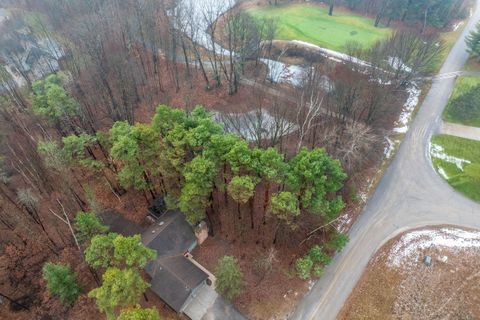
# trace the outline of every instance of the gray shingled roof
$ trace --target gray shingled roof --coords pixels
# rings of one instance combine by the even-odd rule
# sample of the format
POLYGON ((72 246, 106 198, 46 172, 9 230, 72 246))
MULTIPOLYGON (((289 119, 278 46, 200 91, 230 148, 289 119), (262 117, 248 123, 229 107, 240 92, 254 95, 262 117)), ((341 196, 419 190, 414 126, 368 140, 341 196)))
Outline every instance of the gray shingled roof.
POLYGON ((208 275, 184 256, 185 252, 190 251, 196 246, 196 238, 191 227, 185 219, 185 217, 180 211, 168 211, 159 218, 156 222, 145 229, 131 221, 126 219, 119 213, 112 211, 106 211, 100 215, 104 223, 110 227, 110 231, 129 236, 142 233, 142 242, 148 247, 157 252, 157 258, 147 264, 145 271, 151 276, 151 290, 155 292, 158 296, 177 312, 181 312, 182 308, 192 292, 198 285, 208 278, 208 275))
POLYGON ((151 285, 151 289, 157 294, 170 306, 177 312, 181 312, 182 308, 189 297, 192 291, 208 277, 206 273, 200 269, 188 259, 182 255, 177 255, 170 257, 160 257, 149 263, 145 269, 152 278, 151 285))
POLYGON ((192 291, 201 283, 208 278, 207 274, 188 259, 184 257, 184 253, 193 249, 196 244, 196 239, 191 227, 185 219, 184 215, 178 211, 168 211, 142 234, 142 241, 148 247, 157 251, 157 259, 151 262, 146 266, 145 270, 151 277, 151 289, 164 301, 177 312, 181 312, 183 306, 188 299, 192 291))
POLYGON ((144 229, 139 225, 132 221, 125 218, 119 213, 112 210, 101 212, 100 216, 102 220, 105 225, 109 226, 109 231, 124 235, 125 236, 130 236, 138 234, 141 234, 144 229))

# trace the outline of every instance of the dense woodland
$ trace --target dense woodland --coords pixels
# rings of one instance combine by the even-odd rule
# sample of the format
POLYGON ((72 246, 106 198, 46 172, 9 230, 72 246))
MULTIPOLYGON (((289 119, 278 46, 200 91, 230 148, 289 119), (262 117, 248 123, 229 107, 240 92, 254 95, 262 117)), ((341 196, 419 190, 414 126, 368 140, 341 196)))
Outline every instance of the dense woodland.
MULTIPOLYGON (((139 275, 143 263, 132 268, 121 255, 96 269, 85 252, 98 232, 112 253, 117 235, 106 234, 99 221, 82 216, 82 212, 100 213, 109 208, 139 223, 143 222, 147 209, 158 196, 165 197, 168 207, 182 210, 193 228, 202 220, 208 221, 210 235, 237 245, 251 245, 262 250, 276 249, 286 265, 301 270, 301 278, 309 278, 311 269, 320 274, 330 255, 347 240, 333 227, 343 209, 359 206, 357 191, 382 160, 384 134, 393 128, 412 81, 435 70, 443 47, 436 34, 399 30, 386 40, 366 50, 356 43, 349 44, 347 53, 370 62, 370 67, 360 66, 353 60, 335 64, 314 53, 278 47, 273 43, 276 25, 273 21, 255 21, 236 7, 219 18, 222 8, 205 7, 200 21, 184 18, 192 16, 192 7, 175 5, 175 1, 140 0, 42 1, 1 1, 10 8, 13 16, 1 26, 0 39, 0 160, 0 295, 10 303, 9 311, 42 317, 80 319, 100 317, 86 293, 95 298, 100 309, 113 318, 115 306, 99 304, 101 291, 112 277, 127 277, 137 284, 133 298, 125 300, 125 306, 136 305, 146 288, 139 275), (22 71, 22 56, 31 44, 46 43, 52 51, 58 50, 60 70, 37 79, 27 72, 18 72, 25 86, 15 85, 10 69, 15 66, 22 71), (279 59, 301 54, 306 72, 297 86, 269 82, 262 58, 279 59), (53 279, 58 272, 71 279, 74 271, 81 286, 61 303, 46 289, 47 283, 41 278, 42 267, 45 278, 53 279), (388 62, 390 56, 412 68, 408 71, 388 62), (87 219, 95 232, 86 232, 77 219, 87 219), (45 263, 50 262, 71 265, 71 270, 59 269, 45 263), (209 26, 206 39, 200 31, 204 25, 209 26)), ((384 23, 394 20, 416 23, 425 19, 430 26, 442 27, 462 14, 463 1, 378 1, 344 1, 353 9, 375 15, 384 23)))

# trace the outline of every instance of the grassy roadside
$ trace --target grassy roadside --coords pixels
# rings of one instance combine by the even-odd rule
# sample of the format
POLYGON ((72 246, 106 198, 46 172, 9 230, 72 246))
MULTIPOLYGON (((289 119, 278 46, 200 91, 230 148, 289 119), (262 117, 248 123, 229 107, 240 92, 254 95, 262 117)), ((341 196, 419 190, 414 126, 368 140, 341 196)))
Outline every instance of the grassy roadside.
POLYGON ((439 174, 448 181, 451 186, 468 197, 476 201, 480 201, 480 141, 476 141, 447 135, 437 135, 432 138, 430 152, 432 159, 432 163, 439 174))
POLYGON ((328 16, 328 11, 326 7, 317 5, 299 4, 292 4, 288 5, 254 7, 247 10, 247 12, 256 18, 271 18, 277 21, 279 30, 277 32, 276 38, 280 40, 299 40, 306 41, 327 48, 339 51, 344 51, 345 45, 348 41, 356 41, 368 47, 379 40, 388 37, 391 33, 393 29, 385 28, 375 28, 373 19, 359 15, 340 9, 336 10, 334 16, 328 16))
POLYGON ((454 90, 446 107, 443 114, 443 120, 447 122, 463 124, 464 125, 480 127, 480 92, 477 92, 475 88, 480 85, 480 77, 461 77, 457 79, 454 90))
POLYGON ((464 67, 464 69, 465 71, 480 72, 480 62, 478 59, 471 57, 467 62, 464 67))

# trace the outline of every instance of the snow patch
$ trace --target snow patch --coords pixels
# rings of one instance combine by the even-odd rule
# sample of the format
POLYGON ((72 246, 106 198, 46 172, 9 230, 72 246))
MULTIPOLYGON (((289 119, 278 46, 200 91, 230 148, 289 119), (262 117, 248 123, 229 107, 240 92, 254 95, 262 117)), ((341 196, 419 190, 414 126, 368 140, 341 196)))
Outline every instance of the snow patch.
POLYGON ((407 88, 407 93, 408 91, 409 96, 406 102, 403 106, 403 108, 398 121, 395 123, 397 127, 394 128, 394 132, 399 133, 406 133, 408 130, 408 126, 412 116, 412 114, 419 101, 419 97, 422 91, 417 87, 416 83, 411 83, 410 87, 407 88))
POLYGON ((302 82, 305 77, 306 73, 306 69, 300 66, 294 65, 288 65, 282 62, 264 58, 262 58, 259 60, 266 65, 268 70, 267 79, 273 82, 278 83, 287 83, 291 84, 295 86, 299 86, 302 82))
POLYGON ((443 168, 439 166, 438 169, 438 173, 447 180, 449 179, 448 175, 447 174, 443 168))
POLYGON ((339 59, 337 60, 352 62, 359 65, 367 67, 371 67, 371 64, 365 61, 346 54, 342 53, 332 50, 324 48, 304 41, 298 40, 291 40, 290 43, 307 47, 313 49, 330 58, 339 59))
POLYGON ((347 231, 347 229, 352 219, 348 214, 343 214, 338 218, 336 228, 338 231, 339 232, 343 233, 347 231))
POLYGON ((309 280, 308 283, 308 291, 309 291, 314 287, 315 283, 315 281, 313 280, 309 280))
MULTIPOLYGON (((472 162, 471 161, 464 159, 448 155, 442 146, 432 143, 430 143, 429 148, 431 157, 437 158, 444 161, 455 164, 458 169, 464 172, 464 167, 463 169, 464 164, 469 164, 472 162)), ((440 166, 439 169, 439 173, 443 175, 440 171, 440 166)))
POLYGON ((452 30, 453 31, 459 30, 457 29, 462 25, 463 25, 464 22, 462 21, 460 22, 459 22, 453 25, 452 30))
POLYGON ((385 137, 385 141, 384 154, 385 158, 390 159, 393 154, 393 152, 398 142, 396 139, 395 141, 391 140, 388 136, 385 137))
POLYGON ((409 73, 413 70, 405 64, 404 63, 399 57, 395 57, 389 56, 387 60, 390 66, 396 70, 401 70, 409 73))
POLYGON ((422 250, 434 247, 441 247, 453 249, 458 252, 470 249, 480 248, 480 232, 449 228, 443 228, 438 230, 416 230, 403 235, 388 252, 388 257, 387 264, 389 267, 410 266, 420 262, 422 255, 422 250))
POLYGON ((234 1, 228 0, 182 0, 178 2, 176 9, 169 10, 168 14, 171 16, 177 16, 181 23, 177 23, 176 27, 180 29, 186 29, 192 38, 192 40, 209 50, 211 50, 220 55, 228 55, 229 51, 223 48, 217 43, 213 42, 208 31, 209 23, 214 21, 232 7, 235 5, 234 1), (184 27, 180 25, 184 23, 184 27))

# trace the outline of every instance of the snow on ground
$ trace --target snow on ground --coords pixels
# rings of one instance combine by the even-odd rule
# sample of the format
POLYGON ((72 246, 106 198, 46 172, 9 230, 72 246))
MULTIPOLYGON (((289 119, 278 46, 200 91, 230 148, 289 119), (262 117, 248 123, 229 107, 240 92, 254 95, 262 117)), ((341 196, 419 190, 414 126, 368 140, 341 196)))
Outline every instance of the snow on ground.
POLYGON ((412 114, 419 101, 419 97, 422 91, 417 87, 416 83, 411 83, 410 87, 406 89, 409 95, 409 96, 406 102, 403 106, 403 108, 398 121, 396 123, 397 127, 393 129, 395 133, 406 133, 408 130, 408 126, 412 116, 412 114))
MULTIPOLYGON (((278 83, 287 83, 296 86, 300 86, 307 74, 308 69, 304 67, 297 65, 291 65, 275 60, 261 58, 260 61, 266 65, 268 70, 267 79, 273 82, 278 83)), ((334 89, 334 85, 330 79, 324 74, 321 78, 321 85, 325 91, 329 92, 334 89)))
POLYGON ((391 67, 395 69, 396 70, 401 70, 406 72, 409 73, 413 70, 408 66, 398 57, 393 57, 389 56, 387 61, 391 67))
POLYGON ((365 61, 346 54, 342 53, 332 50, 324 48, 321 47, 310 43, 298 40, 291 40, 290 43, 310 48, 315 50, 319 52, 325 56, 329 58, 338 59, 335 61, 339 61, 337 60, 352 62, 359 65, 367 67, 371 67, 371 64, 365 61))
POLYGON ((234 1, 230 0, 181 0, 177 2, 177 6, 175 11, 171 10, 169 12, 170 15, 176 15, 185 27, 178 27, 181 29, 186 29, 193 41, 210 50, 214 51, 218 54, 228 55, 229 51, 223 48, 218 43, 212 43, 210 35, 208 31, 209 24, 215 21, 219 17, 227 11, 234 5, 234 1))
MULTIPOLYGON (((440 229, 427 229, 417 230, 404 234, 392 247, 388 253, 387 265, 390 267, 411 266, 421 262, 422 258, 422 250, 430 248, 436 248, 440 249, 445 248, 459 252, 466 252, 470 250, 476 250, 480 249, 480 232, 476 231, 470 231, 453 228, 442 228, 440 229)), ((449 258, 442 255, 441 259, 445 260, 449 258)))
POLYGON ((462 171, 464 171, 463 167, 465 163, 470 165, 471 161, 448 155, 442 146, 432 143, 430 143, 429 148, 431 157, 437 158, 447 162, 455 164, 458 169, 462 171))
POLYGON ((464 22, 462 21, 460 22, 459 22, 453 25, 452 30, 453 31, 459 30, 457 29, 462 25, 463 25, 464 22))
POLYGON ((384 151, 385 158, 389 159, 392 156, 397 144, 398 144, 399 141, 397 140, 393 140, 386 136, 384 146, 385 144, 384 151))
POLYGON ((300 66, 294 65, 288 65, 282 62, 264 58, 259 59, 266 65, 268 70, 267 79, 273 82, 280 83, 287 83, 291 84, 295 86, 299 86, 304 78, 306 74, 306 69, 300 66))
MULTIPOLYGON (((216 43, 212 43, 208 33, 208 22, 203 18, 208 15, 213 21, 233 6, 234 2, 230 0, 205 0, 201 1, 191 0, 181 0, 177 6, 180 17, 186 24, 196 31, 192 39, 203 46, 220 54, 227 54, 230 52, 216 43)), ((279 61, 264 58, 260 60, 268 66, 268 77, 271 81, 291 84, 297 86, 301 83, 306 73, 306 69, 302 66, 285 64, 279 61)), ((411 118, 411 115, 418 103, 420 91, 414 82, 408 89, 409 97, 396 124, 400 126, 393 130, 398 133, 405 133, 408 129, 408 124, 411 118)), ((343 53, 328 49, 306 42, 298 40, 292 40, 290 43, 310 48, 316 50, 330 59, 337 61, 351 62, 364 67, 371 67, 371 64, 365 61, 343 53)), ((401 68, 408 72, 411 69, 403 63, 400 59, 393 57, 389 57, 389 61, 393 67, 401 68)), ((331 90, 331 85, 327 82, 326 88, 331 90)))
MULTIPOLYGON (((230 51, 220 45, 220 44, 213 42, 208 31, 209 26, 208 21, 214 21, 236 4, 231 0, 182 0, 178 2, 176 13, 185 25, 189 26, 188 30, 195 30, 191 36, 194 41, 204 47, 220 55, 229 55, 230 51), (206 21, 205 17, 209 17, 206 21)), ((264 58, 260 60, 267 65, 269 71, 268 78, 274 82, 286 83, 298 86, 304 78, 306 71, 303 67, 294 65, 289 65, 282 62, 264 58)), ((169 14, 174 15, 173 10, 169 14)))
POLYGON ((439 166, 438 167, 438 173, 447 180, 449 179, 448 175, 447 174, 443 168, 439 166))
POLYGON ((347 213, 345 213, 338 218, 336 227, 337 231, 342 233, 348 230, 348 227, 352 219, 347 213))

